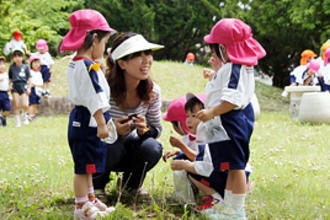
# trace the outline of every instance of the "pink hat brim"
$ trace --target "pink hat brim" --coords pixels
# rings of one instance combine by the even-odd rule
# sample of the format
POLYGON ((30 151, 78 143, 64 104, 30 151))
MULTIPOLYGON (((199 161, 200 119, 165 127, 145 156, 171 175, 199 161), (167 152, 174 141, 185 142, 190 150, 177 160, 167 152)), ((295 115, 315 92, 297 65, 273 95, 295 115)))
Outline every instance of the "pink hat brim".
MULTIPOLYGON (((246 65, 250 66, 254 65, 258 65, 258 60, 266 56, 266 52, 262 46, 252 37, 249 38, 243 41, 237 42, 232 43, 234 44, 223 45, 226 47, 227 53, 229 58, 232 63, 246 65)), ((213 38, 211 34, 208 35, 203 38, 205 42, 210 44, 217 43, 217 40, 213 38)))
MULTIPOLYGON (((63 51, 75 51, 79 49, 83 44, 86 36, 86 33, 91 30, 86 29, 72 28, 70 30, 64 38, 61 45, 60 50, 63 51)), ((100 27, 96 30, 106 31, 110 33, 114 33, 118 32, 116 30, 109 27, 100 27)))

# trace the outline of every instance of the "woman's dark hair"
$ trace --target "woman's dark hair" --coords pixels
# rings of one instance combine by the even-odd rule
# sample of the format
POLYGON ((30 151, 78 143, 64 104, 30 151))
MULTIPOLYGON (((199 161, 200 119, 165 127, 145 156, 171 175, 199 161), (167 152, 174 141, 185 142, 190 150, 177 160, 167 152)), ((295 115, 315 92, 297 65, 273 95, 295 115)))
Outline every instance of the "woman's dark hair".
POLYGON ((193 112, 194 107, 197 105, 203 106, 201 107, 204 108, 204 104, 196 97, 192 97, 194 98, 190 98, 186 103, 184 107, 185 107, 185 112, 189 111, 192 112, 193 112))
MULTIPOLYGON (((123 33, 117 36, 113 41, 111 47, 111 51, 106 60, 107 66, 106 75, 108 83, 111 89, 111 95, 114 99, 117 105, 120 106, 124 103, 126 96, 127 88, 126 88, 124 71, 120 67, 117 62, 112 59, 111 53, 123 42, 131 37, 137 35, 136 33, 129 32, 123 33)), ((145 80, 141 80, 137 88, 137 92, 138 96, 145 104, 149 104, 152 100, 154 95, 153 90, 153 82, 150 76, 145 80)), ((131 54, 119 59, 122 60, 129 61, 129 60, 141 55, 142 52, 138 52, 131 54)), ((142 51, 147 54, 152 54, 152 50, 142 51)))
POLYGON ((98 40, 100 41, 106 36, 110 33, 106 31, 97 30, 93 30, 88 32, 87 31, 86 36, 84 42, 81 48, 85 50, 89 49, 92 45, 95 39, 94 40, 94 35, 96 32, 98 40))

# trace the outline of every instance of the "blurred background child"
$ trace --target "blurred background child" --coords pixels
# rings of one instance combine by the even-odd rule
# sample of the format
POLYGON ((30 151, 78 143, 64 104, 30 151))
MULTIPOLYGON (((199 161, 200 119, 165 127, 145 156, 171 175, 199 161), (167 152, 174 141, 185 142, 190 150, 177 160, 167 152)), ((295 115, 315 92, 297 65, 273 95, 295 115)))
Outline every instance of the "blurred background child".
POLYGON ((29 66, 25 64, 24 55, 24 49, 20 48, 13 49, 12 58, 13 62, 9 68, 9 76, 12 95, 14 106, 14 112, 16 124, 16 127, 21 127, 20 116, 20 111, 22 107, 23 113, 23 122, 25 125, 29 125, 28 114, 28 96, 31 90, 31 78, 29 66))
POLYGON ((317 60, 313 59, 308 63, 307 68, 302 74, 300 78, 297 78, 297 81, 298 85, 302 85, 305 86, 309 85, 310 86, 315 86, 319 81, 316 75, 318 72, 320 68, 320 64, 317 60))
POLYGON ((0 111, 2 111, 2 114, 0 114, 0 127, 2 126, 6 126, 7 124, 6 118, 10 113, 10 101, 8 93, 9 87, 9 77, 7 72, 6 71, 6 59, 4 56, 0 56, 0 111))
POLYGON ((54 64, 54 62, 51 56, 48 51, 48 48, 47 41, 43 39, 39 39, 36 44, 36 49, 39 51, 34 54, 34 55, 38 57, 39 57, 40 61, 41 68, 40 72, 42 73, 43 81, 44 82, 43 87, 44 90, 42 95, 46 97, 50 96, 50 93, 49 84, 51 80, 52 67, 54 64))
POLYGON ((321 62, 321 67, 319 71, 320 73, 324 78, 324 91, 330 91, 330 47, 328 48, 327 48, 324 54, 325 54, 324 62, 322 64, 321 62))
POLYGON ((293 70, 290 74, 290 84, 291 86, 295 86, 299 84, 297 81, 300 81, 300 79, 302 76, 302 75, 307 68, 307 65, 311 59, 315 58, 317 56, 312 50, 306 49, 308 50, 304 50, 301 54, 300 65, 293 70))
POLYGON ((37 110, 37 106, 40 105, 40 99, 42 94, 43 88, 43 80, 42 75, 40 71, 40 61, 39 57, 33 55, 30 57, 30 61, 31 85, 31 92, 29 96, 29 119, 33 121, 36 117, 37 110))
POLYGON ((189 52, 186 56, 186 58, 184 64, 193 66, 194 64, 195 59, 195 55, 191 52, 189 52))
POLYGON ((7 43, 6 43, 5 47, 3 51, 6 56, 11 55, 13 51, 16 48, 20 48, 28 55, 30 55, 30 51, 27 50, 27 47, 24 42, 22 38, 22 34, 19 30, 15 30, 13 33, 13 39, 7 43))

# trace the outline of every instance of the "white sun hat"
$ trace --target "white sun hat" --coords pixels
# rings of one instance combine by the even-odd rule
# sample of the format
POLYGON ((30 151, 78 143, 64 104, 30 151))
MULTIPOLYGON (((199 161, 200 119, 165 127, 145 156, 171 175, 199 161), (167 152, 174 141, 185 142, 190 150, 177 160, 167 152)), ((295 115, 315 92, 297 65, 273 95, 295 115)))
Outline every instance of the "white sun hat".
POLYGON ((162 45, 151 43, 146 40, 142 35, 136 35, 134 36, 129 38, 121 43, 111 54, 113 60, 115 61, 124 57, 130 54, 143 51, 150 50, 154 51, 157 50, 164 48, 164 46, 162 45))

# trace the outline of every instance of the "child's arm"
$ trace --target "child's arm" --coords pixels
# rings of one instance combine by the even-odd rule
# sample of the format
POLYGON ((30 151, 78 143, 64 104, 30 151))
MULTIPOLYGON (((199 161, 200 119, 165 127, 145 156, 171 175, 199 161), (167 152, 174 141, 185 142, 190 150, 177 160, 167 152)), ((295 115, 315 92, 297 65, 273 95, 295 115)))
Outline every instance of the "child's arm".
POLYGON ((202 121, 205 122, 211 119, 216 116, 224 114, 232 110, 237 107, 237 106, 227 101, 223 101, 222 103, 215 107, 208 109, 204 109, 200 111, 196 114, 196 117, 202 121))
POLYGON ((27 83, 27 94, 30 95, 31 91, 32 81, 31 83, 32 79, 33 78, 29 77, 27 83))
POLYGON ((180 149, 191 161, 195 160, 196 156, 196 152, 191 149, 179 138, 174 136, 170 136, 170 142, 173 147, 176 147, 180 149))
POLYGON ((194 162, 192 162, 188 160, 173 160, 171 164, 171 169, 174 170, 186 170, 186 171, 191 173, 198 174, 194 167, 194 162))
POLYGON ((108 129, 106 125, 106 122, 103 113, 102 109, 98 109, 93 115, 97 123, 97 136, 102 139, 107 137, 109 136, 108 129))

